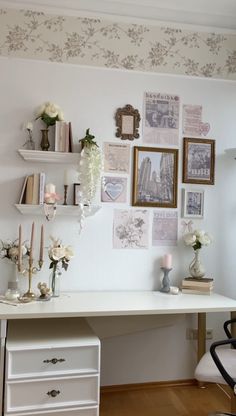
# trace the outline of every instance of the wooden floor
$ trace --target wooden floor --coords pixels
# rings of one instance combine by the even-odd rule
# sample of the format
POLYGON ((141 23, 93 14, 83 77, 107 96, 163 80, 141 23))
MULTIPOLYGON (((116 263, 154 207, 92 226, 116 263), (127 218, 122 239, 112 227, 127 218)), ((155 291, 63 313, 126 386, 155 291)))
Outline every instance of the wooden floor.
POLYGON ((157 387, 138 390, 109 392, 101 392, 100 416, 191 416, 206 416, 210 413, 216 411, 230 411, 230 398, 216 385, 211 384, 205 388, 201 388, 191 385, 187 386, 161 387, 157 387))

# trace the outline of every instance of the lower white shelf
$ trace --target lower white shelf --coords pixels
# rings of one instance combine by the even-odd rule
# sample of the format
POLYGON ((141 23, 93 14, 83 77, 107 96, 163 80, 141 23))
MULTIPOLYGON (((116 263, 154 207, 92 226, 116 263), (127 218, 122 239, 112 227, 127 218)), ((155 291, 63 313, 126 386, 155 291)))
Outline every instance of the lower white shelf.
MULTIPOLYGON (((26 215, 45 215, 43 205, 21 204, 15 204, 15 206, 21 214, 26 215)), ((56 208, 56 215, 65 216, 73 216, 77 217, 80 216, 81 212, 80 207, 72 205, 57 205, 56 208)), ((84 206, 84 213, 85 217, 92 216, 96 213, 101 209, 101 206, 97 205, 92 205, 88 206, 84 206)))

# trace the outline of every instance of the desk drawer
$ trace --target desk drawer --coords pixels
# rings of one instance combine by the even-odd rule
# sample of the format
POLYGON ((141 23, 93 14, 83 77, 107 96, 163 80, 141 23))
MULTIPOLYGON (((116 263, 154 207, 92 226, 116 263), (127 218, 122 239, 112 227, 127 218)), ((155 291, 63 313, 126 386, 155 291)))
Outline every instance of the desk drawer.
POLYGON ((5 412, 19 412, 39 410, 47 410, 51 408, 66 408, 71 406, 75 407, 82 406, 94 406, 98 404, 99 400, 99 377, 95 375, 96 376, 78 376, 48 379, 20 381, 11 381, 6 383, 6 389, 5 412))
MULTIPOLYGON (((91 407, 81 408, 70 410, 72 409, 62 410, 51 410, 48 412, 39 412, 21 413, 23 412, 18 413, 14 413, 14 416, 99 416, 99 410, 98 406, 94 406, 96 407, 91 407)), ((4 416, 12 415, 12 413, 4 413, 4 416)))
POLYGON ((24 377, 33 378, 37 376, 50 376, 62 374, 94 373, 99 372, 99 346, 93 345, 94 346, 73 347, 40 349, 28 350, 30 349, 22 350, 7 350, 7 370, 6 375, 7 379, 20 378, 24 377))

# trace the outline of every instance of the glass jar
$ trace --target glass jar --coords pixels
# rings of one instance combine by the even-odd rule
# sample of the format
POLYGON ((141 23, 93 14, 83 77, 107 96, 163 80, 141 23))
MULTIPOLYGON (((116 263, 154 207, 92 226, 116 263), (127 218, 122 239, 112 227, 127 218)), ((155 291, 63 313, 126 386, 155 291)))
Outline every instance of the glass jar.
POLYGON ((49 277, 49 287, 51 291, 51 296, 54 297, 59 297, 60 295, 60 280, 61 272, 58 266, 53 266, 52 272, 51 273, 49 277))
POLYGON ((18 289, 18 285, 16 281, 11 281, 13 282, 8 282, 8 288, 5 294, 5 298, 8 300, 17 300, 20 295, 20 293, 18 289))

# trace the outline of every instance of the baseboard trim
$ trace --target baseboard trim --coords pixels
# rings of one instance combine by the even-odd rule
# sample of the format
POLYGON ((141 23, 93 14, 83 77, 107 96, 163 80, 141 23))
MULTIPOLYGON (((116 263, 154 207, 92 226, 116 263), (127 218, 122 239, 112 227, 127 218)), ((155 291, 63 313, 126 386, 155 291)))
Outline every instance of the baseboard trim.
POLYGON ((194 379, 188 379, 186 380, 175 380, 165 381, 151 382, 141 383, 127 384, 117 385, 105 386, 101 386, 101 393, 110 393, 124 391, 151 389, 169 387, 186 386, 190 386, 197 385, 197 381, 194 379))

